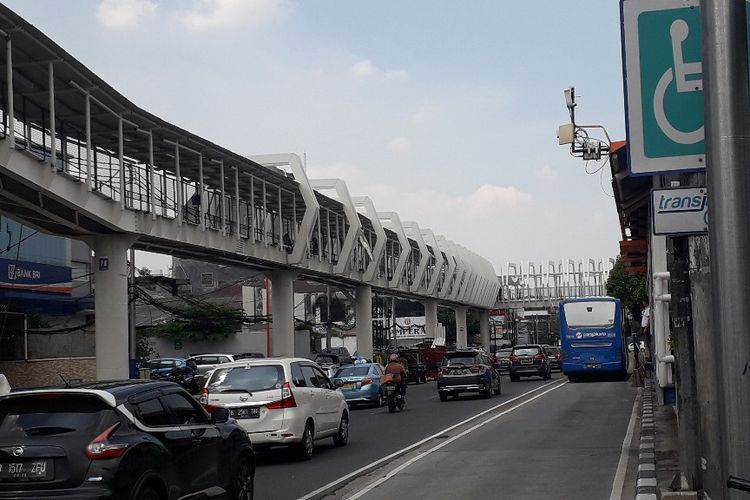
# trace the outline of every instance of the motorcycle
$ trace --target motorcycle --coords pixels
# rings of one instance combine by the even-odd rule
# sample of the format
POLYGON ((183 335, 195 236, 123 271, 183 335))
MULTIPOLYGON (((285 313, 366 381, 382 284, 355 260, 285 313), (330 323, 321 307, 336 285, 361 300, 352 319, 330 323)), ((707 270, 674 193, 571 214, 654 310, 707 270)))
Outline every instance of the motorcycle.
POLYGON ((153 370, 150 377, 153 380, 168 381, 176 383, 184 388, 191 394, 199 394, 201 387, 202 377, 192 370, 188 370, 176 368, 164 373, 153 370))
POLYGON ((401 412, 405 404, 405 398, 402 392, 396 383, 391 381, 384 384, 385 393, 388 409, 390 413, 394 413, 397 407, 401 412))

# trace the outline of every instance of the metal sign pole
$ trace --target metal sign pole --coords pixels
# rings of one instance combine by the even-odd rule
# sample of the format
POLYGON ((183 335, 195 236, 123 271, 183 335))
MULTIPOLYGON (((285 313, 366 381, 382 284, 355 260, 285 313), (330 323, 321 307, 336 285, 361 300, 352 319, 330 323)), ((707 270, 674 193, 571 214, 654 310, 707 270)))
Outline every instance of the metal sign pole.
MULTIPOLYGON (((750 248, 750 230, 746 217, 750 210, 750 178, 747 167, 750 156, 750 100, 748 96, 748 62, 746 0, 703 0, 701 4, 704 106, 706 130, 707 182, 711 204, 709 211, 709 231, 714 323, 719 356, 713 360, 718 366, 720 415, 723 456, 722 478, 726 479, 730 475, 747 477, 750 466, 750 434, 747 429, 750 412, 750 384, 747 379, 750 338, 747 331, 750 319, 750 261, 745 254, 750 248)), ((723 498, 741 498, 738 490, 724 491, 723 498)))

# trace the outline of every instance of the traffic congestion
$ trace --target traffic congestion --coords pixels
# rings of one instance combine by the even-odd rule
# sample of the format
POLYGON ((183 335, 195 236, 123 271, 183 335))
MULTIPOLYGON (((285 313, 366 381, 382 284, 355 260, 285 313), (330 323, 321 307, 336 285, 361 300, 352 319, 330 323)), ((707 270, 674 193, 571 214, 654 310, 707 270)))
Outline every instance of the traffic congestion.
MULTIPOLYGON (((409 413, 411 398, 422 411, 428 403, 436 413, 448 399, 471 404, 499 395, 510 380, 496 369, 506 353, 504 348, 492 354, 479 348, 445 351, 438 366, 417 366, 418 355, 391 353, 383 364, 344 352, 316 354, 315 359, 335 359, 342 364, 324 367, 307 358, 283 358, 231 353, 198 354, 187 358, 155 358, 143 366, 151 379, 88 383, 64 382, 56 387, 12 391, 0 398, 0 449, 15 458, 0 465, 0 498, 36 498, 40 495, 73 495, 150 500, 197 495, 238 499, 252 499, 258 483, 267 488, 264 476, 273 466, 315 460, 317 450, 349 446, 350 436, 363 432, 358 426, 376 418, 383 426, 391 423, 380 419, 390 413, 409 413), (412 369, 423 372, 409 384, 412 369)), ((510 357, 512 366, 534 366, 517 357, 532 348, 544 353, 545 346, 515 347, 510 357)), ((540 377, 545 380, 551 375, 546 367, 540 377)), ((542 365, 550 367, 547 357, 542 365)))

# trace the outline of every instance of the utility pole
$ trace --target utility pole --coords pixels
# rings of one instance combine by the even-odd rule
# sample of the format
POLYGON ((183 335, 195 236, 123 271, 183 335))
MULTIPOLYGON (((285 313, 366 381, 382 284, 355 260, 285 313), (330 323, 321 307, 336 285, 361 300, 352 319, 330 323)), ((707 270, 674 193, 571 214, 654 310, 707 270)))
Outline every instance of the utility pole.
MULTIPOLYGON (((711 207, 709 211, 710 254, 715 335, 719 355, 713 360, 716 365, 705 368, 718 370, 720 417, 723 456, 721 477, 725 483, 730 475, 747 478, 750 470, 750 433, 747 428, 750 411, 750 386, 747 382, 748 358, 750 351, 750 336, 747 331, 750 320, 750 260, 745 255, 750 249, 750 228, 747 223, 747 215, 750 211, 750 178, 747 167, 750 156, 750 100, 748 96, 748 62, 746 0, 702 0, 701 5, 702 49, 707 185, 711 207)), ((744 496, 737 490, 729 490, 725 487, 723 498, 739 499, 744 496)))
POLYGON ((129 289, 130 293, 128 294, 129 302, 128 306, 129 320, 129 325, 130 377, 134 377, 134 362, 137 358, 136 320, 136 313, 135 290, 136 283, 135 250, 131 247, 129 251, 130 256, 129 283, 129 289))

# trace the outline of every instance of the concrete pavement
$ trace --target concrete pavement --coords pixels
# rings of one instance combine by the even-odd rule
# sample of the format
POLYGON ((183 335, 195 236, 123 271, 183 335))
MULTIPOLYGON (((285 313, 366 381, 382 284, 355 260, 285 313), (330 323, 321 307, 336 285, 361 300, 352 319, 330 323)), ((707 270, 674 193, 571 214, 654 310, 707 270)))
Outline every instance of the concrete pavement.
POLYGON ((374 500, 428 495, 432 499, 489 498, 526 499, 581 499, 634 498, 634 482, 625 480, 625 488, 613 493, 613 482, 618 469, 624 438, 630 420, 636 392, 627 382, 592 382, 588 383, 556 385, 536 394, 537 399, 512 405, 503 411, 501 416, 488 416, 489 422, 466 433, 443 447, 422 450, 411 458, 376 472, 337 493, 335 497, 374 500), (395 469, 400 471, 384 481, 395 469), (378 485, 371 490, 373 482, 378 485))

